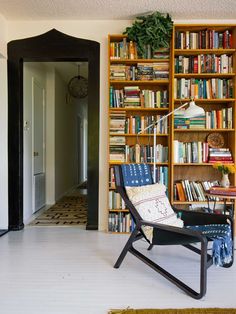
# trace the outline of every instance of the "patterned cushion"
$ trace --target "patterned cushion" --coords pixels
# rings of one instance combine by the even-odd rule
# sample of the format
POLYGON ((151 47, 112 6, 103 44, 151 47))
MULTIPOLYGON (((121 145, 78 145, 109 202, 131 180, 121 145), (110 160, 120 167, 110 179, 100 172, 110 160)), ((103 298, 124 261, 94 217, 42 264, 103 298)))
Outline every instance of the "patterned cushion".
MULTIPOLYGON (((173 210, 165 193, 166 189, 165 185, 157 183, 155 184, 136 187, 126 187, 126 191, 128 196, 130 200, 137 210, 140 215, 142 219, 153 222, 179 227, 183 227, 183 222, 176 214, 173 210)), ((153 227, 145 226, 143 230, 147 238, 152 242, 153 227)))

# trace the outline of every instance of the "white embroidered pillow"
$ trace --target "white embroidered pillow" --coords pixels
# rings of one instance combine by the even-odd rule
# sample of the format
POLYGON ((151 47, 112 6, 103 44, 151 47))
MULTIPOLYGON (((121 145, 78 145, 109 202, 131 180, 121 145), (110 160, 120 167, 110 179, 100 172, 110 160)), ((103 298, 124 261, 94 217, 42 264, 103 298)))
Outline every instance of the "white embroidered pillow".
MULTIPOLYGON (((166 189, 165 185, 157 183, 156 184, 134 187, 126 187, 126 191, 128 196, 130 200, 137 210, 140 215, 142 219, 152 222, 174 226, 179 227, 183 227, 183 222, 176 214, 173 210, 165 193, 166 189)), ((147 238, 152 242, 153 228, 148 226, 144 226, 143 230, 147 238)))

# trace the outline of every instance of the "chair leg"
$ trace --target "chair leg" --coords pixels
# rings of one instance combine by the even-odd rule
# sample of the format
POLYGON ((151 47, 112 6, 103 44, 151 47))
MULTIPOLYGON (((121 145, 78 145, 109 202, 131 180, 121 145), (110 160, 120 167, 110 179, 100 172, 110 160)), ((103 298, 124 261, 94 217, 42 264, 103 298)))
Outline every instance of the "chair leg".
POLYGON ((182 290, 195 299, 200 299, 206 294, 207 278, 207 270, 208 266, 207 257, 207 241, 202 240, 201 243, 201 250, 200 271, 200 292, 198 292, 194 290, 176 277, 171 274, 148 258, 132 246, 129 248, 129 252, 133 254, 135 256, 153 269, 157 272, 164 276, 167 279, 177 286, 182 290))
POLYGON ((114 266, 114 268, 119 268, 125 257, 127 253, 131 247, 133 242, 134 242, 137 235, 139 231, 136 226, 135 228, 131 234, 126 244, 123 249, 114 266))

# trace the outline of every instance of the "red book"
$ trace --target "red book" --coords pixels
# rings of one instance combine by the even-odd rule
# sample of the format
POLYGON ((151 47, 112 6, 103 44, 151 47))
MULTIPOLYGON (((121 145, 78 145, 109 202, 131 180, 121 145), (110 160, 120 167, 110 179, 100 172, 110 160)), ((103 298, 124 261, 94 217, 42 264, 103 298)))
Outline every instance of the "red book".
POLYGON ((215 187, 211 187, 207 192, 211 194, 214 194, 228 196, 236 196, 236 188, 235 186, 231 186, 228 188, 226 188, 218 186, 213 186, 215 187))

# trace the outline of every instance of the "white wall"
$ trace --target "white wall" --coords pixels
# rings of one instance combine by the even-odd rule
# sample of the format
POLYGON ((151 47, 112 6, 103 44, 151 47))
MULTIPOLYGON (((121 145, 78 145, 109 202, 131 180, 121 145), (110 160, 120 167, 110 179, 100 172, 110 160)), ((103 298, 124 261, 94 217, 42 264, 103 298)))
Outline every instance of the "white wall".
POLYGON ((46 204, 51 205, 55 203, 55 70, 52 66, 47 66, 46 85, 46 204))
POLYGON ((32 128, 33 124, 32 107, 32 77, 46 90, 46 75, 45 68, 41 64, 37 63, 26 62, 24 65, 24 85, 23 83, 24 89, 24 121, 27 121, 27 127, 24 128, 23 138, 24 144, 24 172, 23 179, 24 177, 23 210, 23 217, 24 223, 28 222, 32 214, 32 206, 33 188, 32 175, 33 161, 32 154, 33 150, 32 145, 32 136, 33 132, 32 128))
POLYGON ((7 121, 8 117, 7 110, 7 63, 6 59, 7 43, 7 24, 5 19, 0 15, 0 131, 1 129, 0 136, 0 229, 8 229, 8 160, 7 153, 8 149, 7 132, 7 121))
POLYGON ((67 86, 63 79, 55 71, 55 199, 57 200, 63 196, 67 192, 73 188, 77 184, 76 161, 76 107, 72 104, 66 102, 67 86))
MULTIPOLYGON (((88 98, 87 96, 83 98, 71 98, 71 102, 76 106, 77 124, 77 131, 76 138, 77 146, 76 144, 78 161, 77 163, 78 167, 77 171, 78 177, 77 183, 81 183, 87 181, 87 174, 88 166, 87 168, 88 154, 88 98)), ((80 75, 88 79, 88 62, 81 62, 79 67, 79 75, 80 75)))

